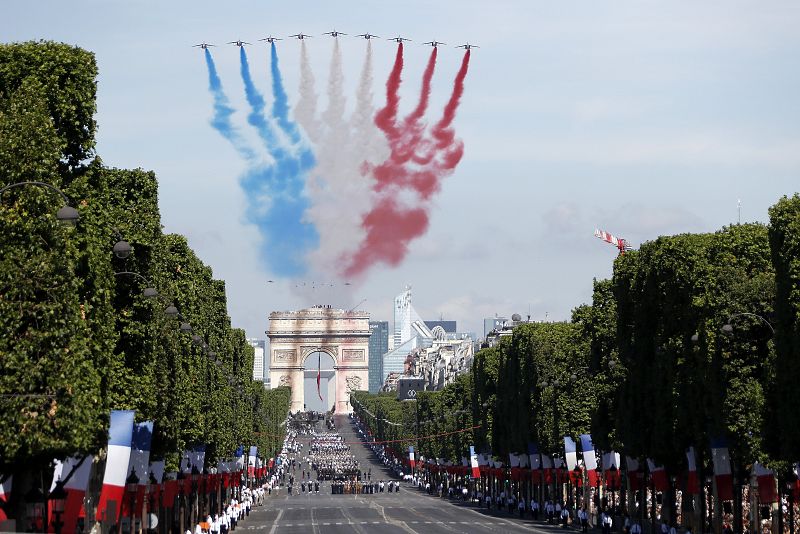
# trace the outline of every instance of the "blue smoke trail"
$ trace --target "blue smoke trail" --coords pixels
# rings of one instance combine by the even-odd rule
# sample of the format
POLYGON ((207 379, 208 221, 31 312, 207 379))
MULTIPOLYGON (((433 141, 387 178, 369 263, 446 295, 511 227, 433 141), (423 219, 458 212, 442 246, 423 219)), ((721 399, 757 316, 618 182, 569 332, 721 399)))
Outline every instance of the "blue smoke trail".
POLYGON ((227 98, 224 93, 220 79, 217 73, 214 61, 209 50, 205 49, 205 58, 208 70, 209 82, 209 89, 212 94, 214 114, 210 122, 213 128, 217 131, 232 144, 235 149, 246 159, 250 161, 254 160, 256 156, 252 149, 249 148, 232 125, 230 119, 234 111, 230 106, 227 98))
MULTIPOLYGON (((246 97, 251 110, 248 116, 248 123, 255 128, 275 162, 250 169, 240 180, 247 197, 247 218, 257 226, 264 237, 264 255, 272 271, 278 276, 297 276, 305 273, 305 257, 307 252, 318 245, 319 237, 315 227, 304 219, 309 203, 304 190, 307 171, 316 163, 310 147, 302 146, 294 153, 282 147, 278 138, 264 115, 265 100, 253 83, 246 54, 242 46, 240 50, 241 71, 246 97)), ((297 130, 297 126, 285 115, 284 124, 297 130)), ((302 140, 297 131, 297 142, 302 140)), ((291 131, 286 131, 292 140, 291 131)))
POLYGON ((296 123, 292 122, 289 118, 289 113, 288 98, 283 85, 275 43, 271 43, 271 68, 273 99, 272 114, 283 131, 289 136, 293 143, 299 143, 301 139, 300 133, 296 123))

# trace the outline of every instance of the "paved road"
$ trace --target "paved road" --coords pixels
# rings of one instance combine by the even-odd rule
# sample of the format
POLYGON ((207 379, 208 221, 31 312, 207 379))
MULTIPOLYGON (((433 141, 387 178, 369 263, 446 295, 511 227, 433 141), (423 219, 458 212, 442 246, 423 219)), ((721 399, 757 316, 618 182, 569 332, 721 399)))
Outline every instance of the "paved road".
MULTIPOLYGON (((263 506, 255 508, 236 532, 254 530, 272 533, 407 533, 472 533, 523 532, 557 530, 510 517, 503 513, 496 515, 483 510, 429 496, 404 483, 399 493, 381 493, 369 495, 331 495, 329 483, 325 483, 316 495, 303 494, 288 496, 284 487, 278 495, 268 498, 263 506)), ((367 447, 355 444, 352 448, 363 470, 372 468, 373 480, 389 480, 389 475, 367 447)), ((358 440, 347 418, 343 417, 337 420, 339 432, 351 443, 358 440)))

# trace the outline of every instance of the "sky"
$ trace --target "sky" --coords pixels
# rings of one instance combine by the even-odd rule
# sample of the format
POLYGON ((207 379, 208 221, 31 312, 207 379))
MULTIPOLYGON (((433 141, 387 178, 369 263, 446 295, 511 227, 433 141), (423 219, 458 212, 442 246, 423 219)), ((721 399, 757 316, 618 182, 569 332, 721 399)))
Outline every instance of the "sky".
MULTIPOLYGON (((374 319, 391 320, 392 300, 407 284, 413 287, 414 305, 424 318, 458 320, 460 330, 482 333, 482 318, 518 313, 536 320, 567 320, 573 308, 591 300, 592 280, 610 277, 616 250, 592 236, 596 227, 628 239, 635 246, 664 234, 713 231, 738 220, 737 202, 741 199, 741 221, 767 221, 769 205, 800 190, 800 31, 800 3, 730 1, 473 1, 276 1, 4 0, 0 5, 0 41, 7 42, 42 39, 62 41, 94 51, 99 66, 97 151, 107 166, 155 170, 159 180, 159 200, 164 231, 184 234, 200 258, 226 283, 231 320, 251 337, 264 337, 269 312, 323 304, 369 311, 374 319), (238 181, 247 167, 239 155, 210 125, 212 104, 203 52, 190 46, 204 41, 220 45, 212 51, 237 124, 245 124, 246 109, 237 48, 223 43, 240 38, 257 44, 247 49, 256 86, 269 93, 268 47, 257 39, 303 32, 316 36, 306 42, 322 111, 325 107, 325 90, 333 41, 320 33, 332 30, 408 37, 400 107, 407 113, 413 106, 429 51, 420 42, 442 40, 431 98, 432 117, 444 106, 463 53, 452 46, 468 41, 475 44, 454 131, 465 147, 463 159, 432 201, 428 233, 413 242, 404 261, 395 267, 379 266, 358 282, 321 289, 311 281, 334 280, 335 265, 309 279, 283 279, 270 272, 259 252, 261 235, 244 217, 246 200, 238 181)), ((348 110, 352 107, 366 42, 344 35, 340 39, 348 110)), ((300 46, 295 39, 278 43, 284 81, 292 107, 298 100, 300 46)), ((385 102, 384 86, 397 46, 382 38, 373 43, 375 107, 385 102)))

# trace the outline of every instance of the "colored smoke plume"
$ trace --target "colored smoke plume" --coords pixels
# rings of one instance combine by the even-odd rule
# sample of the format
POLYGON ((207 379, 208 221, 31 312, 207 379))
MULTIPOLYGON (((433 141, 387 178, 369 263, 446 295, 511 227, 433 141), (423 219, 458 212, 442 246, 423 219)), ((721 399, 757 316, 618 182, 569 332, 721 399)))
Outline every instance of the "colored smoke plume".
MULTIPOLYGON (((257 159, 253 150, 245 144, 231 124, 230 117, 233 112, 223 91, 213 63, 207 50, 206 57, 209 70, 210 89, 214 99, 214 116, 211 123, 240 153, 244 154, 250 166, 240 180, 247 204, 245 213, 248 221, 257 226, 262 237, 262 256, 273 273, 282 276, 296 276, 304 273, 308 251, 317 246, 318 236, 314 227, 304 220, 309 204, 304 192, 306 172, 314 165, 314 157, 309 147, 302 146, 296 149, 288 150, 282 146, 272 123, 264 116, 265 100, 253 83, 246 53, 243 46, 240 50, 240 70, 250 111, 247 117, 248 122, 257 132, 273 160, 265 162, 257 159)), ((273 123, 286 126, 286 137, 291 138, 292 127, 296 132, 298 127, 285 116, 272 117, 273 123)))
POLYGON ((295 114, 297 121, 303 128, 310 139, 315 143, 319 142, 320 136, 320 125, 316 116, 317 96, 315 90, 315 79, 310 64, 305 41, 301 39, 300 68, 300 81, 299 90, 300 96, 295 109, 295 114))
POLYGON ((371 170, 375 180, 374 191, 377 198, 371 211, 364 216, 362 224, 366 232, 366 236, 344 270, 344 276, 359 276, 376 263, 384 263, 393 266, 399 264, 407 253, 410 242, 426 232, 429 220, 428 213, 431 197, 440 189, 443 178, 451 174, 463 155, 463 143, 456 139, 452 126, 464 88, 464 81, 468 70, 470 51, 466 51, 453 85, 453 91, 441 118, 433 127, 428 138, 423 135, 424 126, 420 122, 427 107, 437 51, 433 50, 424 74, 418 105, 400 126, 396 120, 399 101, 397 95, 402 67, 402 43, 387 83, 387 104, 376 116, 375 123, 384 132, 392 152, 385 162, 371 170))
POLYGON ((383 160, 388 152, 383 136, 373 123, 374 110, 372 102, 372 54, 371 43, 367 42, 367 49, 358 85, 353 112, 348 121, 345 115, 346 101, 344 94, 344 80, 341 54, 339 44, 336 39, 331 58, 327 92, 328 107, 321 115, 322 123, 317 155, 318 164, 309 183, 309 194, 314 208, 308 214, 320 233, 320 247, 310 255, 312 265, 317 272, 328 274, 332 272, 331 266, 341 262, 341 258, 350 255, 365 234, 361 223, 366 210, 357 209, 370 204, 370 182, 364 175, 366 171, 365 162, 372 163, 383 160))
POLYGON ((210 122, 213 128, 219 132, 224 138, 228 140, 237 151, 246 159, 251 161, 256 159, 255 152, 249 148, 231 123, 231 116, 234 111, 230 106, 227 98, 223 90, 221 81, 218 75, 214 61, 210 51, 206 48, 204 52, 208 72, 209 84, 209 91, 212 93, 214 113, 210 122))

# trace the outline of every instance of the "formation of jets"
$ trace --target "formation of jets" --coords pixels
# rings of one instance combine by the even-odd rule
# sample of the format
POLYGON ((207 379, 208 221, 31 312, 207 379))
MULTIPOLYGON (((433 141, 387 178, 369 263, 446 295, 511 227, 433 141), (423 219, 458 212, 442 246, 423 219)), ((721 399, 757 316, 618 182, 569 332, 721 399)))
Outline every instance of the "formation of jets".
MULTIPOLYGON (((335 38, 349 34, 335 30, 322 34, 335 38)), ((375 38, 379 38, 379 36, 371 33, 362 33, 354 36, 368 40, 375 38)), ((312 35, 301 33, 288 36, 288 37, 300 40, 313 37, 312 35)), ((398 36, 386 39, 401 44, 405 41, 412 41, 399 35, 398 36)), ((435 48, 441 45, 447 45, 443 42, 434 40, 421 44, 431 46, 435 48)), ((228 42, 241 48, 245 45, 251 45, 251 43, 240 40, 228 42)), ((271 35, 259 40, 271 43, 282 39, 271 35)), ((464 44, 456 46, 456 48, 464 48, 466 51, 479 46, 468 43, 464 44)), ((216 45, 203 42, 192 46, 206 49, 216 45)))

